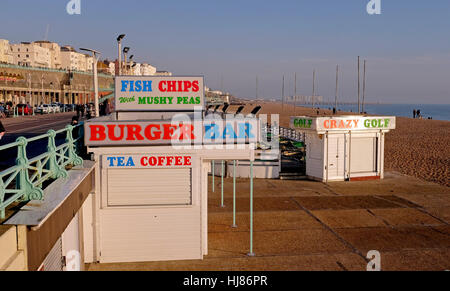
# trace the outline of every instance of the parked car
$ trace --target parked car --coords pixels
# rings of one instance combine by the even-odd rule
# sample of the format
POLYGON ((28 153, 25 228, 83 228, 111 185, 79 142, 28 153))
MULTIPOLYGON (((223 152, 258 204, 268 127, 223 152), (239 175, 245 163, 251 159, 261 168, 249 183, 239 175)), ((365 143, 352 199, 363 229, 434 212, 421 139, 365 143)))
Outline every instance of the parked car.
POLYGON ((47 104, 42 104, 38 106, 36 112, 42 114, 48 114, 53 112, 53 107, 51 105, 47 104))
POLYGON ((53 103, 51 104, 52 110, 52 112, 55 113, 60 113, 61 111, 60 104, 58 103, 53 103))
POLYGON ((26 104, 18 104, 17 106, 18 110, 18 114, 21 115, 32 115, 33 113, 33 109, 30 105, 26 104))

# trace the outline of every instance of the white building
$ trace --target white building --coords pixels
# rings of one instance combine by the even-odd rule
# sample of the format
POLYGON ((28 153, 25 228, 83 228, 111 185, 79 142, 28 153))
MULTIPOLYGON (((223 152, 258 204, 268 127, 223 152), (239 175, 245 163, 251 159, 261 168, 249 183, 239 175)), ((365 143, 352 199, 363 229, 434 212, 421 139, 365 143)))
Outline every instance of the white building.
POLYGON ((36 41, 32 43, 38 45, 41 47, 49 49, 50 53, 50 67, 53 69, 61 69, 62 67, 61 54, 61 47, 56 43, 48 41, 36 41))
POLYGON ((140 74, 144 76, 152 76, 156 74, 157 70, 156 68, 146 63, 142 63, 140 66, 140 74))
POLYGON ((94 60, 92 56, 85 54, 84 55, 83 61, 84 69, 81 71, 92 72, 93 70, 93 66, 94 60))
POLYGON ((131 74, 136 76, 140 76, 141 74, 141 64, 139 63, 135 63, 133 68, 133 65, 131 69, 131 74))
POLYGON ((14 62, 13 57, 11 51, 10 45, 8 40, 0 39, 0 63, 12 63, 14 62))
POLYGON ((158 76, 172 76, 172 73, 167 71, 156 71, 155 75, 158 76))
MULTIPOLYGON (((79 71, 87 71, 88 64, 89 60, 87 60, 86 55, 76 52, 74 48, 69 46, 65 46, 61 48, 61 52, 62 68, 66 70, 79 71)), ((93 60, 91 60, 90 63, 91 71, 92 69, 92 64, 93 60)))
POLYGON ((11 44, 11 52, 13 56, 14 63, 21 66, 51 68, 51 54, 49 49, 45 48, 33 43, 25 42, 20 43, 22 44, 11 44))
POLYGON ((116 67, 116 63, 114 62, 110 62, 108 66, 109 70, 108 68, 110 74, 113 75, 115 75, 116 67))

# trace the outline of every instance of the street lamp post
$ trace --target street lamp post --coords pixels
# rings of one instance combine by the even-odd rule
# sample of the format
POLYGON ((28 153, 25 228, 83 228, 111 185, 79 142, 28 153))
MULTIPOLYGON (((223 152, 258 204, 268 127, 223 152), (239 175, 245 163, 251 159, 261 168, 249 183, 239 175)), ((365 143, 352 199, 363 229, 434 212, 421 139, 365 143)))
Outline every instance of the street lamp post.
POLYGON ((122 51, 121 47, 121 43, 123 39, 125 36, 125 34, 120 34, 117 39, 118 45, 118 75, 121 75, 122 73, 122 68, 121 51, 122 51))
POLYGON ((128 74, 128 68, 127 55, 130 49, 129 47, 125 47, 123 50, 125 63, 125 74, 128 74))
POLYGON ((80 48, 80 50, 90 52, 92 53, 94 61, 93 64, 93 69, 94 89, 94 93, 95 91, 94 97, 95 111, 96 117, 99 117, 99 110, 98 85, 98 76, 97 65, 100 55, 101 54, 97 51, 90 49, 80 48))

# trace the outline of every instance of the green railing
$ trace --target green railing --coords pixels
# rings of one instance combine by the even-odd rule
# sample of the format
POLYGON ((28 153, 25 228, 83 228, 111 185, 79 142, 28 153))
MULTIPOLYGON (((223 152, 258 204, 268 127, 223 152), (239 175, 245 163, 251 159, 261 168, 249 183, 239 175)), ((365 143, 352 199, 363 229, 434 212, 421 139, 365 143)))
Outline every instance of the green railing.
POLYGON ((43 199, 43 186, 45 182, 51 179, 55 179, 67 177, 67 173, 66 166, 70 165, 74 166, 83 165, 83 160, 77 153, 81 147, 80 144, 84 135, 82 123, 74 127, 70 125, 63 129, 57 131, 51 130, 46 134, 31 138, 19 137, 16 142, 0 146, 0 156, 2 151, 17 147, 17 156, 15 165, 7 169, 0 172, 0 219, 4 219, 6 208, 16 202, 20 202, 43 199), (45 152, 31 159, 28 159, 27 152, 27 144, 43 139, 48 139, 47 147, 45 152), (65 142, 59 146, 56 146, 56 135, 66 134, 65 142), (78 137, 74 139, 73 134, 74 130, 78 132, 78 137))
MULTIPOLYGON (((68 73, 68 70, 60 69, 56 69, 40 67, 32 67, 22 66, 11 64, 0 63, 0 68, 22 69, 24 69, 38 71, 43 71, 61 73, 68 73)), ((88 72, 72 70, 71 72, 78 74, 85 75, 92 75, 92 72, 88 72)), ((98 76, 108 78, 112 78, 115 76, 111 75, 102 73, 98 73, 98 76)))

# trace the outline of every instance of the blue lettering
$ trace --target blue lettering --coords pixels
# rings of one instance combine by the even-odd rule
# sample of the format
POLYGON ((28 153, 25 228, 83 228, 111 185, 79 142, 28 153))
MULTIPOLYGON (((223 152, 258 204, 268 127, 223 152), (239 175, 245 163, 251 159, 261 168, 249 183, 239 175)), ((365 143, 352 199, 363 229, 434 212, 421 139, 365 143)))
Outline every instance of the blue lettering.
POLYGON ((130 81, 129 84, 130 82, 130 90, 128 91, 133 92, 134 92, 134 81, 130 81))
POLYGON ((135 91, 137 92, 141 92, 142 90, 142 81, 136 81, 135 84, 135 91))
POLYGON ((110 162, 109 167, 114 167, 114 161, 117 159, 114 157, 107 157, 107 160, 110 162))
POLYGON ((119 167, 121 167, 125 166, 124 160, 126 159, 123 157, 119 157, 117 158, 118 162, 119 163, 117 163, 119 167))
POLYGON ((226 139, 228 137, 234 139, 238 138, 237 137, 237 136, 232 125, 231 124, 227 124, 225 129, 224 131, 223 138, 226 139))
POLYGON ((152 92, 152 81, 143 81, 143 85, 144 87, 142 91, 147 92, 152 92))
POLYGON ((128 85, 129 81, 123 80, 121 82, 122 85, 121 92, 126 92, 127 90, 128 85))
POLYGON ((129 157, 128 161, 126 166, 129 167, 134 167, 135 165, 133 160, 132 157, 129 157))
POLYGON ((205 128, 205 139, 215 139, 220 135, 218 125, 214 124, 210 124, 212 125, 206 125, 205 128))

